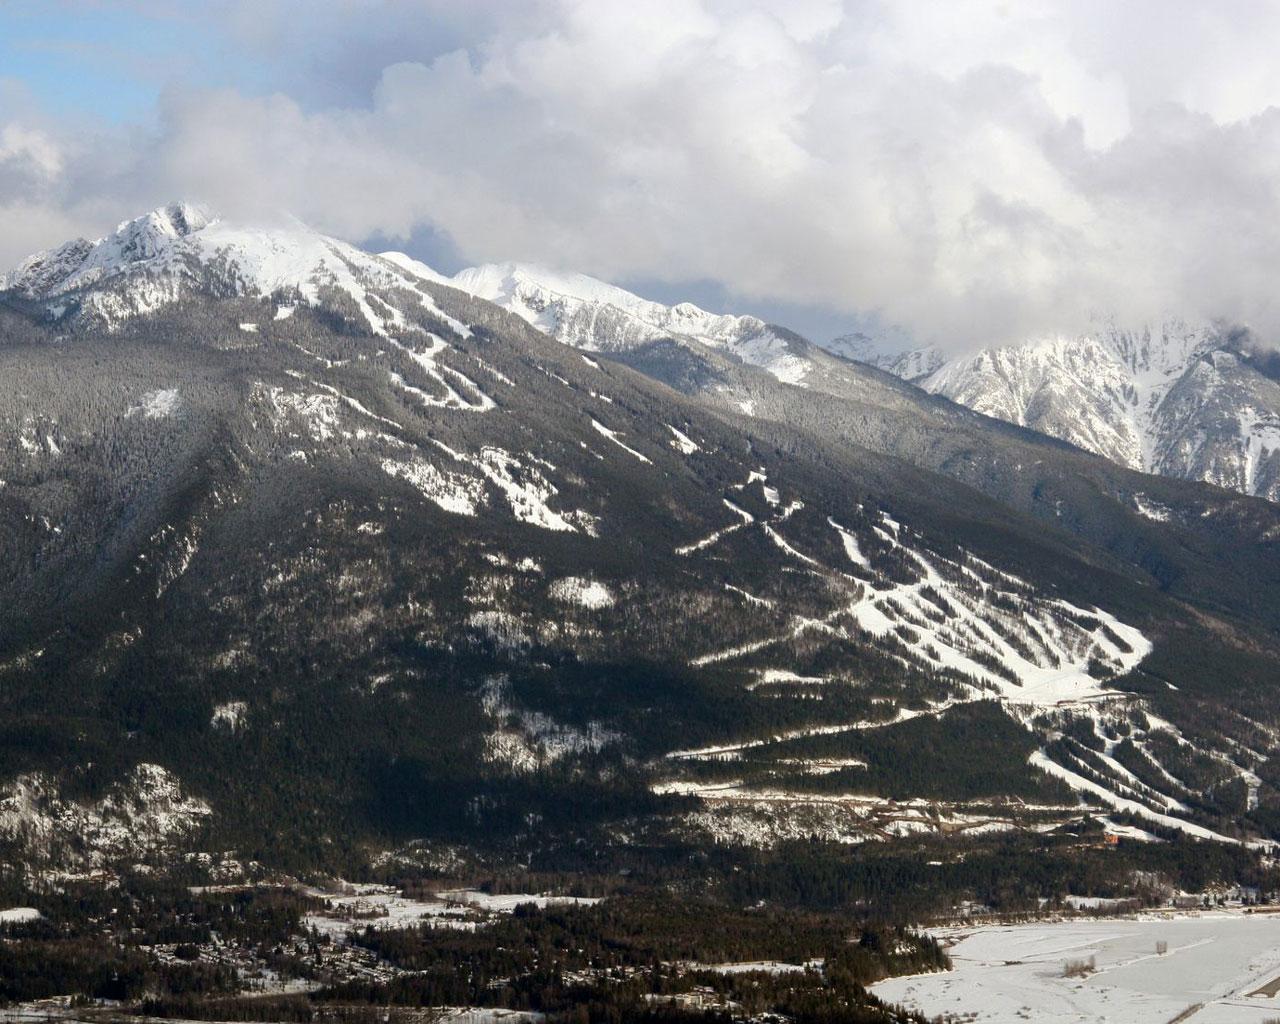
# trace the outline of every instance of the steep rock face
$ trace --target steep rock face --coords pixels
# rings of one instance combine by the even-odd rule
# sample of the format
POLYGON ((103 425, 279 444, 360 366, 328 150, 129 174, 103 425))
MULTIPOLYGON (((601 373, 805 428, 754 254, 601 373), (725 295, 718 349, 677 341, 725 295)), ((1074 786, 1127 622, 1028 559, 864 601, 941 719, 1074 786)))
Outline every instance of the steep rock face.
POLYGON ((1280 501, 1280 384, 1264 372, 1234 338, 1216 329, 1169 322, 1154 330, 1126 331, 1112 327, 1078 338, 1050 338, 949 359, 928 348, 892 356, 865 349, 861 357, 936 394, 943 395, 980 412, 1066 440, 1120 464, 1149 473, 1208 482, 1249 494, 1280 501))

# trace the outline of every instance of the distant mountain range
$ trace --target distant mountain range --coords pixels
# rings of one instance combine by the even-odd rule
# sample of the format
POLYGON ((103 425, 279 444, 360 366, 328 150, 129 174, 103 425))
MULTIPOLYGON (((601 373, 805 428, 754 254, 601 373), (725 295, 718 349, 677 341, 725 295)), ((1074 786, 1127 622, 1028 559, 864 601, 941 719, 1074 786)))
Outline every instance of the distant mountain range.
POLYGON ((1245 493, 1280 501, 1280 379, 1272 360, 1252 346, 1246 333, 1210 326, 1192 326, 1174 321, 1132 332, 1108 325, 1084 336, 1049 338, 952 357, 933 349, 886 354, 869 345, 849 345, 850 339, 838 339, 834 347, 878 365, 920 386, 983 413, 1058 437, 1131 468, 1177 478, 1204 481, 1245 493))
MULTIPOLYGON (((832 353, 872 364, 982 413, 1056 437, 1133 469, 1208 483, 1280 501, 1280 374, 1242 332, 1171 322, 1131 332, 1109 325, 1079 337, 1054 337, 952 357, 935 348, 888 353, 863 335, 843 336, 823 346, 832 353)), ((306 279, 345 289, 360 301, 347 279, 352 268, 385 276, 394 270, 453 286, 506 308, 562 342, 589 350, 620 355, 661 339, 685 339, 723 351, 788 383, 804 385, 810 374, 821 373, 822 356, 792 333, 754 317, 709 313, 687 302, 667 307, 587 276, 510 263, 469 268, 448 279, 402 253, 383 253, 380 261, 342 242, 323 240, 295 222, 249 232, 224 226, 195 204, 177 204, 135 220, 98 244, 79 239, 32 257, 0 279, 0 287, 47 300, 54 314, 58 295, 79 293, 79 313, 107 325, 131 312, 152 308, 176 293, 185 267, 215 267, 233 250, 236 287, 267 293, 306 279), (145 265, 146 286, 137 282, 125 293, 94 287, 120 266, 145 265)), ((317 284, 307 284, 304 297, 315 299, 317 284)))
MULTIPOLYGON (((1249 344, 1248 335, 1215 326, 1192 327, 1172 320, 1155 328, 1128 332, 1110 325, 1085 336, 1051 338, 954 357, 932 348, 889 353, 865 336, 847 335, 822 346, 832 353, 874 364, 917 385, 985 414, 1056 437, 1142 472, 1211 483, 1249 494, 1280 501, 1280 373, 1249 344)), ((794 334, 753 317, 713 314, 687 303, 668 307, 580 274, 562 274, 527 265, 497 264, 464 270, 450 281, 454 285, 507 308, 558 339, 574 346, 604 352, 626 352, 659 338, 682 338, 717 348, 764 369, 783 382, 803 385, 822 359, 796 343, 794 334)))
POLYGON ((1212 486, 1142 474, 1034 431, 997 421, 762 321, 652 303, 588 278, 502 264, 445 277, 401 254, 372 255, 294 223, 238 224, 178 203, 28 260, 0 281, 0 832, 11 859, 86 865, 177 850, 241 850, 266 861, 343 869, 418 840, 538 846, 561 841, 753 844, 816 836, 857 843, 919 832, 1047 832, 1092 814, 1125 835, 1255 842, 1275 838, 1280 791, 1268 767, 1280 713, 1280 507, 1212 486))

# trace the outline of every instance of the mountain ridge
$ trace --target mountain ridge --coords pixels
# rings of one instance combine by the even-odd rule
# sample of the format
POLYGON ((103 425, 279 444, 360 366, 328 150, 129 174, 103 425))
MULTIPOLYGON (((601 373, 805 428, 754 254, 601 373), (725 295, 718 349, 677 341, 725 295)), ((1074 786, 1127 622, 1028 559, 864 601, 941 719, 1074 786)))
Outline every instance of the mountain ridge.
MULTIPOLYGON (((1252 789, 1264 808, 1278 799, 1265 769, 1274 664, 1265 642, 1280 616, 1272 575, 1280 518, 1274 506, 1207 487, 1138 476, 1061 442, 987 418, 766 325, 769 335, 807 365, 798 384, 741 355, 760 322, 675 334, 662 307, 609 315, 523 281, 523 316, 426 274, 409 259, 364 255, 294 227, 245 229, 224 223, 164 235, 157 250, 61 290, 8 292, 0 303, 0 419, 13 442, 0 449, 0 589, 7 595, 0 651, 0 777, 60 800, 86 778, 79 749, 37 742, 65 732, 70 707, 108 789, 146 763, 175 774, 175 789, 210 808, 199 826, 261 850, 263 822, 284 819, 298 857, 342 834, 385 845, 424 836, 535 837, 531 814, 566 834, 636 816, 662 835, 765 844, 811 832, 846 842, 879 841, 904 829, 1034 828, 1005 803, 1033 796, 1066 824, 1081 793, 1117 827, 1131 815, 1162 833, 1259 842, 1269 826, 1236 797, 1252 789), (1092 751, 1131 738, 1121 757, 1176 765, 1191 735, 1222 759, 1198 766, 1193 797, 1145 768, 1140 784, 1092 751), (1003 738, 975 762, 961 740, 975 715, 1003 738), (937 731, 934 752, 907 767, 899 755, 921 728, 937 731), (104 320, 93 297, 113 298, 121 316, 104 320), (563 338, 531 324, 548 309, 563 338), (810 778, 815 758, 838 770, 810 778)), ((690 307, 680 323, 720 324, 690 307)))
MULTIPOLYGON (((842 336, 817 347, 847 359, 868 363, 982 413, 1056 437, 1141 472, 1208 482, 1244 493, 1280 501, 1280 387, 1224 327, 1213 325, 1194 327, 1175 318, 1153 329, 1126 330, 1109 324, 1087 335, 1053 337, 952 358, 935 347, 889 353, 876 339, 860 334, 842 336)), ((763 366, 782 382, 809 387, 814 358, 786 340, 789 333, 754 317, 707 313, 688 303, 665 306, 590 277, 512 263, 469 268, 454 276, 452 283, 510 309, 564 342, 589 350, 626 351, 661 338, 687 338, 727 350, 748 364, 763 366)))
POLYGON ((898 353, 865 352, 865 359, 930 391, 992 416, 1055 436, 1139 471, 1212 483, 1244 493, 1280 501, 1280 388, 1233 332, 1216 325, 1194 327, 1173 319, 1153 329, 1125 330, 1111 325, 1079 337, 1050 337, 954 357, 929 349, 898 353))
POLYGON ((728 351, 745 363, 761 367, 783 382, 803 387, 810 368, 802 354, 797 354, 791 334, 756 317, 710 313, 687 301, 671 306, 645 299, 626 290, 583 274, 557 272, 530 264, 500 263, 464 269, 449 280, 452 285, 508 309, 565 344, 590 351, 623 353, 658 340, 686 340, 728 351))

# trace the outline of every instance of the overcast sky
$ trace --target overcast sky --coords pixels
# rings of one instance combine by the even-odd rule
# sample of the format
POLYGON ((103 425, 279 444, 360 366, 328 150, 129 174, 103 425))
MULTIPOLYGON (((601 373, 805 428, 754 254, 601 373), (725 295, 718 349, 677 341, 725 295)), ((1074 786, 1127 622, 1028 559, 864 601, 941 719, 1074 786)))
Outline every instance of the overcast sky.
POLYGON ((960 347, 1079 330, 1096 314, 1135 324, 1172 315, 1248 322, 1266 340, 1280 336, 1280 2, 1183 0, 962 0, 717 2, 713 0, 225 0, 127 3, 6 0, 0 13, 0 265, 78 234, 97 236, 121 220, 178 197, 207 201, 228 217, 284 208, 323 230, 356 242, 400 246, 445 270, 480 261, 524 259, 631 284, 660 299, 687 297, 718 308, 761 312, 821 339, 867 320, 898 325, 918 340, 960 347))

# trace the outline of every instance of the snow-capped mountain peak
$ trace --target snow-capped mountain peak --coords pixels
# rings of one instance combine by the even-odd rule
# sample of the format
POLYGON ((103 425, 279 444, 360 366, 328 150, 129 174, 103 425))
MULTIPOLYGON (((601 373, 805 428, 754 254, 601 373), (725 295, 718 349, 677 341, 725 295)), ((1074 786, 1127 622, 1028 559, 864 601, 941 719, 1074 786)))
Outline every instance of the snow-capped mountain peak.
POLYGON ((113 233, 94 242, 81 238, 29 257, 0 279, 0 288, 17 290, 30 297, 46 297, 90 285, 131 265, 156 258, 169 249, 176 240, 190 236, 214 223, 216 219, 204 206, 180 201, 120 223, 113 233))
POLYGON ((572 303, 587 303, 599 306, 608 305, 646 320, 658 320, 669 311, 662 305, 642 298, 621 288, 583 274, 557 271, 531 264, 513 262, 479 265, 463 270, 452 279, 453 285, 473 294, 507 306, 532 322, 545 310, 545 303, 560 300, 572 303))
POLYGON ((204 206, 184 202, 169 205, 123 223, 111 234, 92 243, 80 238, 29 258, 0 279, 0 287, 44 304, 54 320, 74 313, 112 329, 135 314, 153 311, 180 298, 185 291, 203 291, 261 297, 285 291, 315 304, 326 287, 348 294, 377 333, 384 333, 388 319, 367 303, 369 289, 382 286, 414 289, 423 279, 437 282, 445 280, 428 267, 399 254, 399 260, 384 259, 310 229, 292 217, 259 222, 223 220, 204 206))
POLYGON ((945 354, 935 348, 929 347, 900 351, 865 333, 855 332, 833 338, 823 345, 826 350, 846 358, 878 367, 909 381, 915 382, 940 368, 946 360, 945 354))
POLYGON ((194 234, 217 222, 218 218, 209 208, 201 204, 180 201, 152 211, 140 217, 122 222, 113 234, 100 242, 98 248, 103 263, 114 262, 134 262, 151 258, 161 253, 177 240, 194 234))
POLYGON ((520 263, 489 264, 468 269, 449 279, 401 251, 375 255, 315 231, 290 217, 254 222, 222 218, 200 204, 179 201, 120 224, 114 232, 96 241, 77 239, 31 257, 0 279, 0 289, 42 304, 51 319, 78 318, 112 330, 134 315, 152 312, 174 302, 187 292, 264 297, 281 292, 315 305, 328 288, 348 295, 375 333, 384 334, 403 326, 394 291, 419 291, 423 281, 446 284, 502 306, 562 342, 584 350, 621 353, 660 342, 705 345, 762 368, 785 383, 801 385, 814 373, 813 351, 805 342, 752 316, 711 313, 687 301, 668 307, 592 277, 520 263))
POLYGON ((582 274, 561 272, 522 263, 498 263, 461 270, 450 282, 453 286, 504 307, 566 344, 588 351, 623 352, 660 341, 693 342, 729 352, 745 363, 762 367, 784 382, 802 386, 812 367, 791 338, 787 338, 756 317, 711 313, 687 301, 671 306, 643 298, 624 289, 582 274))
POLYGON ((862 357, 920 386, 988 415, 1053 435, 1129 467, 1152 473, 1207 482, 1280 501, 1280 383, 1260 371, 1228 335, 1214 325, 1193 325, 1172 317, 1157 326, 1128 330, 1108 321, 1082 336, 1051 335, 962 355, 950 355, 933 348, 895 354, 868 353, 862 357))

